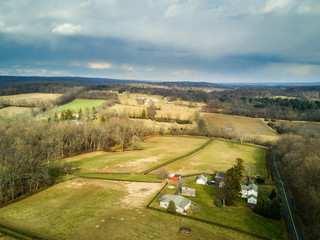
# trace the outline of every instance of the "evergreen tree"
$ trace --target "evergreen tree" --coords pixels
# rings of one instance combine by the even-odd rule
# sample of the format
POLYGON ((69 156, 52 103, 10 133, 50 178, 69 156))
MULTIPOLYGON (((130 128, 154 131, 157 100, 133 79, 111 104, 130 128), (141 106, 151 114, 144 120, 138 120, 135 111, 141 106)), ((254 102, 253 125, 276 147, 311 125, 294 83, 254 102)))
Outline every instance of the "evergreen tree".
POLYGON ((169 203, 167 210, 169 213, 176 213, 176 208, 175 203, 171 200, 169 203))
POLYGON ((101 116, 100 121, 104 123, 106 120, 104 116, 101 116))
POLYGON ((78 112, 78 119, 76 120, 82 120, 82 114, 83 116, 82 108, 80 108, 78 112))
POLYGON ((65 114, 64 110, 63 110, 60 117, 60 120, 64 120, 62 121, 67 120, 65 118, 65 114))
POLYGON ((281 213, 280 215, 281 208, 281 204, 279 200, 277 199, 279 198, 274 198, 272 201, 272 207, 270 215, 271 218, 279 220, 281 219, 281 213))
POLYGON ((276 193, 275 189, 272 189, 272 191, 270 195, 270 198, 272 201, 275 197, 276 199, 276 193))
POLYGON ((65 120, 72 120, 73 116, 72 113, 70 109, 69 108, 66 112, 65 116, 65 120))
POLYGON ((145 119, 146 117, 146 110, 144 108, 141 115, 142 119, 145 119))

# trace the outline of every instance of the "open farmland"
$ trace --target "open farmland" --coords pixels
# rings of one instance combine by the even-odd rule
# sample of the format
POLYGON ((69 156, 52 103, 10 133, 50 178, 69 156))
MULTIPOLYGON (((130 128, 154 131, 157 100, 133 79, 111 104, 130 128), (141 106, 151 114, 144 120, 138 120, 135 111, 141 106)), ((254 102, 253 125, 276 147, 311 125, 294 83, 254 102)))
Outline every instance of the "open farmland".
POLYGON ((204 114, 205 117, 210 127, 214 129, 218 129, 229 132, 231 134, 233 133, 243 135, 245 139, 250 140, 256 140, 264 142, 273 142, 278 141, 279 135, 264 123, 262 119, 239 116, 220 114, 211 113, 209 114, 204 114))
POLYGON ((155 95, 137 94, 128 93, 124 94, 118 94, 119 99, 121 104, 118 104, 111 108, 119 111, 123 111, 129 114, 137 113, 141 115, 142 110, 151 105, 139 105, 136 98, 143 97, 146 99, 155 99, 159 101, 154 103, 156 107, 161 109, 156 111, 156 117, 170 118, 177 119, 192 119, 195 111, 200 111, 201 107, 205 105, 204 103, 197 103, 193 102, 191 103, 186 101, 178 100, 173 101, 170 103, 166 103, 168 100, 161 96, 155 95))
POLYGON ((152 137, 142 142, 141 146, 142 150, 138 150, 119 152, 105 152, 107 153, 99 152, 91 156, 87 154, 84 154, 82 159, 81 155, 74 157, 57 160, 57 164, 62 164, 66 162, 70 162, 75 166, 80 169, 79 172, 112 172, 129 173, 127 172, 135 173, 140 172, 174 158, 185 154, 199 147, 208 141, 208 138, 200 137, 194 137, 172 136, 168 137, 165 136, 161 137, 152 137))
POLYGON ((30 93, 26 94, 11 95, 5 96, 0 96, 0 102, 7 102, 12 105, 27 105, 40 103, 44 102, 48 102, 56 100, 57 98, 61 96, 61 94, 45 93, 30 93))
MULTIPOLYGON (((248 173, 261 176, 267 178, 268 174, 266 168, 266 150, 263 148, 251 145, 234 143, 230 141, 216 139, 206 147, 200 151, 194 154, 189 157, 179 160, 168 165, 163 168, 171 172, 182 174, 188 174, 205 172, 208 173, 214 173, 217 171, 225 171, 234 165, 236 158, 241 158, 244 160, 245 170, 248 173)), ((156 170, 155 172, 160 171, 156 170)))
POLYGON ((93 107, 97 107, 105 102, 104 100, 74 100, 74 101, 56 108, 52 111, 59 112, 65 111, 69 109, 72 111, 77 112, 80 110, 80 107, 84 113, 86 108, 90 109, 90 111, 93 107))
POLYGON ((181 226, 192 228, 192 235, 193 239, 203 239, 209 236, 219 240, 236 239, 240 237, 244 239, 255 239, 239 233, 197 222, 191 220, 152 211, 145 208, 146 205, 163 185, 160 183, 138 183, 118 182, 102 180, 82 179, 73 179, 73 180, 56 185, 28 198, 0 209, 0 223, 24 231, 33 232, 39 235, 57 239, 169 239, 174 236, 174 239, 185 239, 185 237, 177 234, 181 226))
POLYGON ((0 109, 0 117, 10 117, 22 114, 31 114, 31 108, 25 107, 17 107, 11 106, 13 107, 8 107, 0 109))

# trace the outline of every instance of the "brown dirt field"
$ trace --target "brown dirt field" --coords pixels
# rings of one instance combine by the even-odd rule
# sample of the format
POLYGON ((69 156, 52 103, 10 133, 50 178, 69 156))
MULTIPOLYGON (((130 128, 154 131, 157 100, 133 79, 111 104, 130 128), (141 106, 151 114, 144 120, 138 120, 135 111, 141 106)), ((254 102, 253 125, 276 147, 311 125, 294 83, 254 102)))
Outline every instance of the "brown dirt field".
POLYGON ((0 96, 0 101, 4 100, 7 101, 7 100, 14 104, 25 102, 27 103, 42 102, 46 102, 55 100, 63 94, 40 93, 29 93, 27 94, 10 95, 6 96, 0 96))

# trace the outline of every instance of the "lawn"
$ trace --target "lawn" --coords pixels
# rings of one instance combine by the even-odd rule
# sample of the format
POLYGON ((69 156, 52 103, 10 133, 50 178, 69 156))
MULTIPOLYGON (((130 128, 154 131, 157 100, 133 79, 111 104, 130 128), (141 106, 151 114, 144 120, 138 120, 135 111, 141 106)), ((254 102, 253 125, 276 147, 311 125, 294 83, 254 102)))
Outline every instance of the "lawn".
POLYGON ((44 236, 60 239, 164 239, 186 239, 178 234, 180 226, 191 227, 192 231, 192 239, 203 239, 208 237, 220 240, 235 239, 251 239, 244 235, 224 229, 170 215, 165 214, 146 209, 146 205, 160 189, 164 185, 160 183, 137 183, 119 182, 103 180, 85 179, 74 179, 67 182, 61 183, 25 199, 0 209, 0 223, 44 236))
POLYGON ((205 172, 206 173, 215 173, 216 171, 220 171, 224 172, 228 169, 235 164, 236 158, 242 158, 244 161, 245 168, 246 173, 257 175, 267 178, 266 160, 265 158, 266 154, 266 150, 260 147, 244 144, 233 143, 227 140, 223 140, 215 139, 212 143, 200 151, 194 154, 189 157, 179 160, 164 167, 166 169, 170 172, 178 173, 183 175, 188 174, 205 172))
POLYGON ((105 102, 104 100, 74 100, 74 101, 56 108, 52 111, 56 112, 60 112, 65 111, 69 109, 75 112, 78 112, 81 107, 83 113, 87 107, 90 111, 94 106, 95 108, 97 107, 105 102))
POLYGON ((11 106, 13 107, 8 107, 0 109, 0 117, 12 117, 17 115, 24 114, 30 115, 31 113, 31 108, 25 107, 15 107, 11 106))
POLYGON ((56 100, 56 99, 62 95, 62 94, 42 93, 29 93, 27 94, 10 95, 6 96, 0 96, 0 102, 3 101, 9 101, 11 105, 12 103, 13 105, 17 104, 21 105, 28 104, 26 105, 33 103, 35 104, 41 102, 47 102, 56 100))
POLYGON ((100 152, 83 155, 83 158, 81 155, 69 158, 61 159, 56 161, 55 164, 62 164, 66 162, 70 162, 79 169, 80 173, 89 172, 102 172, 136 173, 141 172, 171 159, 185 154, 199 147, 209 140, 208 138, 200 137, 174 136, 163 136, 161 137, 152 137, 147 139, 141 143, 142 150, 138 150, 119 152, 100 152))
POLYGON ((248 140, 255 140, 265 142, 275 142, 279 139, 279 135, 277 133, 264 123, 262 119, 231 115, 209 113, 204 115, 209 125, 215 129, 222 129, 223 131, 230 130, 234 132, 244 136, 248 140))
MULTIPOLYGON (((214 203, 215 198, 215 187, 208 185, 203 185, 195 184, 194 180, 185 182, 184 186, 196 189, 196 197, 187 197, 195 203, 201 206, 201 211, 197 213, 195 212, 189 212, 188 215, 197 218, 206 220, 228 226, 252 233, 272 239, 286 239, 288 238, 284 220, 280 221, 265 218, 255 214, 247 207, 245 201, 243 200, 238 203, 236 207, 234 206, 230 207, 228 206, 221 208, 216 207, 214 203)), ((155 207, 160 208, 158 201, 154 201, 151 206, 155 207)))

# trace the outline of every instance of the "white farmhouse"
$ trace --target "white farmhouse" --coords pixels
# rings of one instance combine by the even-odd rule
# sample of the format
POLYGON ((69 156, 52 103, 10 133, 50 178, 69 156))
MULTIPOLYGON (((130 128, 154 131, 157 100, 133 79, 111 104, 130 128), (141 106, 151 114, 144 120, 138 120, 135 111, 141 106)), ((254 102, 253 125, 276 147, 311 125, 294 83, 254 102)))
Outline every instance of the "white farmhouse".
POLYGON ((196 179, 196 183, 199 184, 205 185, 207 181, 207 177, 203 174, 199 175, 196 179))
POLYGON ((181 213, 187 211, 191 204, 191 200, 190 200, 179 195, 164 195, 157 200, 160 200, 160 207, 167 208, 168 208, 170 200, 174 202, 176 207, 176 211, 181 213))
POLYGON ((254 206, 257 202, 258 190, 258 186, 252 183, 253 184, 245 185, 241 185, 241 197, 243 198, 247 198, 247 203, 250 204, 254 204, 254 206))

